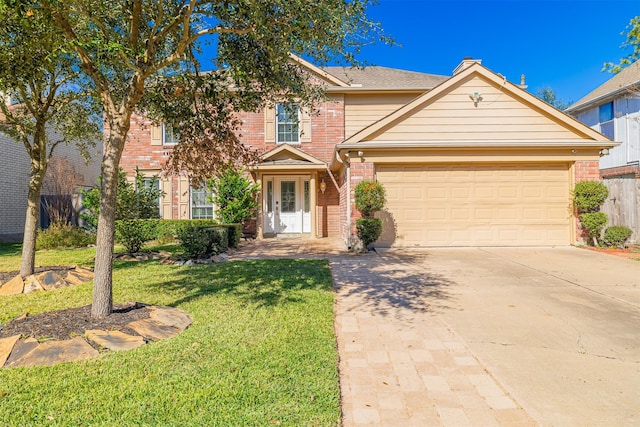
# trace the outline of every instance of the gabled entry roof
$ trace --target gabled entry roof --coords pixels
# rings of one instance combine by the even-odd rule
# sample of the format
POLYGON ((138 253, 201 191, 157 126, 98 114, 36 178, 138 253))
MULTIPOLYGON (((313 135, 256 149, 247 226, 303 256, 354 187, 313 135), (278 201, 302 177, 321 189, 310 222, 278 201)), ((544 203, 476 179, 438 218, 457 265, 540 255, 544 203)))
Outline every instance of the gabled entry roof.
POLYGON ((295 147, 288 144, 282 144, 260 156, 261 161, 253 169, 262 171, 269 170, 290 171, 313 170, 326 170, 327 164, 311 155, 302 151, 295 147))

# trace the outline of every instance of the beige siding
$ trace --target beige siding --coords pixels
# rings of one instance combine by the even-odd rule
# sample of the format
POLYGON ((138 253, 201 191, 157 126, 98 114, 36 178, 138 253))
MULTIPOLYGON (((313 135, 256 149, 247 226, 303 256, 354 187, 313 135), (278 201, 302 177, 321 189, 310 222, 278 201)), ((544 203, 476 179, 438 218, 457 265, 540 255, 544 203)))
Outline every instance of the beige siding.
POLYGON ((513 164, 509 165, 481 164, 385 165, 376 166, 376 178, 385 186, 387 193, 387 205, 381 216, 385 219, 385 227, 379 245, 407 247, 416 246, 532 246, 569 245, 571 241, 571 225, 569 164, 513 164))
POLYGON ((359 131, 400 108, 421 94, 419 93, 411 93, 409 94, 387 94, 365 95, 354 95, 350 94, 345 97, 345 139, 359 131))
POLYGON ((576 134, 565 126, 546 116, 542 112, 504 92, 479 76, 475 76, 455 87, 448 93, 426 105, 386 129, 382 129, 367 140, 378 141, 423 141, 472 140, 477 141, 524 140, 565 140, 576 139, 576 134), (481 93, 481 99, 476 106, 470 96, 475 92, 481 93))

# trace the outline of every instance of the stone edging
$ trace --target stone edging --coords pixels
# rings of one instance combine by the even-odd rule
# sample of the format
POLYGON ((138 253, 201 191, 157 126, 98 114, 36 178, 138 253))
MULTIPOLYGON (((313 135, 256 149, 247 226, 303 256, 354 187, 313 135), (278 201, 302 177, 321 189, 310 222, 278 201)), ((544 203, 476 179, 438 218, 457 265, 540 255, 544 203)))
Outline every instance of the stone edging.
POLYGON ((72 339, 40 342, 34 338, 21 339, 19 335, 0 339, 0 368, 35 366, 49 366, 65 362, 79 361, 98 356, 101 353, 90 344, 112 351, 129 350, 143 345, 150 341, 157 341, 176 336, 190 326, 192 320, 188 313, 180 309, 162 306, 145 306, 151 310, 149 318, 133 321, 125 326, 137 332, 141 336, 135 336, 116 331, 89 330, 85 332, 84 336, 77 336, 72 339))
POLYGON ((80 267, 73 267, 66 270, 50 270, 28 276, 23 280, 19 274, 12 279, 0 285, 0 296, 7 296, 43 290, 49 291, 64 287, 79 285, 94 279, 94 273, 92 270, 80 267))

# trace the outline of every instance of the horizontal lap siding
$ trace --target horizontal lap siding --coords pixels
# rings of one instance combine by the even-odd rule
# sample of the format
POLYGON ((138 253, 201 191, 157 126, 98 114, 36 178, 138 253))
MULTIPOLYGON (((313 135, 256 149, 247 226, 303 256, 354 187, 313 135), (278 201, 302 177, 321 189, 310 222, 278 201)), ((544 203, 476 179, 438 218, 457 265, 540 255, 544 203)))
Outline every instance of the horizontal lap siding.
POLYGON ((485 141, 516 140, 571 140, 577 137, 575 133, 520 100, 514 98, 480 78, 476 77, 468 81, 464 82, 453 90, 416 111, 411 112, 406 118, 372 136, 369 140, 376 141, 439 141, 456 140, 485 141), (481 93, 481 99, 476 106, 470 96, 475 92, 481 93))

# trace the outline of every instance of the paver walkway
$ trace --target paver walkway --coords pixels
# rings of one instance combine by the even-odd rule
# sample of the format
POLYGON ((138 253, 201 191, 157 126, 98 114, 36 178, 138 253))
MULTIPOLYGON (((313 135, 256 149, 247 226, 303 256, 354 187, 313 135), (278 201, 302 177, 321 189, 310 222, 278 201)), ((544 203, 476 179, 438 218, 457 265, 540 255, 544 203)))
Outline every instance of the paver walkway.
POLYGON ((446 280, 423 270, 419 261, 406 254, 401 258, 385 252, 357 255, 347 253, 336 240, 270 239, 245 244, 231 259, 292 257, 329 258, 336 289, 335 323, 340 359, 340 385, 342 397, 343 425, 347 427, 369 425, 392 426, 526 426, 536 424, 485 370, 458 337, 444 325, 429 307, 445 302, 448 297, 446 280))

